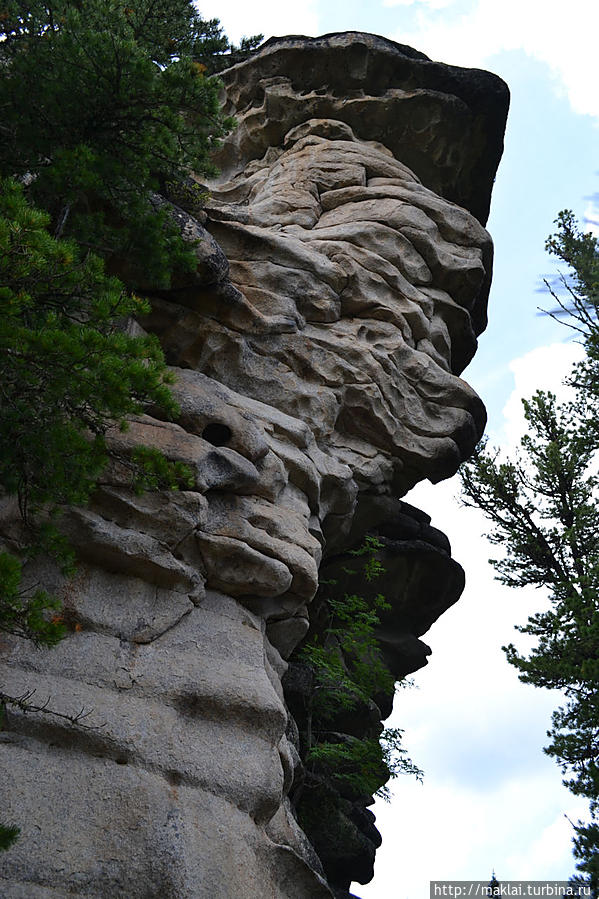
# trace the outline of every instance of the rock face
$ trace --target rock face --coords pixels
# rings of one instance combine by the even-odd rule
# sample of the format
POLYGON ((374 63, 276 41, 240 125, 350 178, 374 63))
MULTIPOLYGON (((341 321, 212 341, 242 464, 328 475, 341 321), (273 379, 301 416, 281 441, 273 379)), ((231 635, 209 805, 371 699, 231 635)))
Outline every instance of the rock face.
MULTIPOLYGON (((213 185, 203 224, 181 208, 172 209, 186 238, 197 241, 198 272, 153 297, 153 311, 140 326, 158 334, 174 372, 181 414, 176 423, 161 421, 153 410, 110 438, 121 460, 139 443, 155 445, 194 470, 195 488, 178 493, 134 494, 121 461, 107 471, 90 508, 68 511, 64 526, 82 561, 68 581, 41 565, 29 575, 61 594, 72 633, 53 651, 38 651, 16 639, 1 639, 2 688, 16 697, 34 689, 36 700, 61 713, 91 712, 76 728, 54 714, 9 712, 0 739, 2 818, 20 823, 23 836, 0 860, 0 892, 7 897, 178 897, 310 899, 347 895, 351 880, 368 881, 378 837, 365 799, 346 799, 336 833, 307 839, 292 810, 301 780, 302 670, 286 661, 307 632, 320 569, 343 583, 344 554, 368 533, 379 536, 389 609, 376 633, 387 667, 398 678, 424 665, 430 649, 419 639, 461 592, 464 577, 443 535, 400 497, 421 478, 444 479, 470 454, 484 427, 485 408, 459 374, 473 355, 484 323, 492 260, 492 244, 484 225, 507 112, 507 89, 494 75, 435 64, 416 51, 370 35, 350 33, 319 38, 272 38, 254 57, 222 74, 227 104, 240 123, 217 156, 222 175, 213 185)), ((389 696, 357 726, 362 734, 390 712, 389 696)), ((7 506, 0 527, 8 544, 16 527, 7 506)))

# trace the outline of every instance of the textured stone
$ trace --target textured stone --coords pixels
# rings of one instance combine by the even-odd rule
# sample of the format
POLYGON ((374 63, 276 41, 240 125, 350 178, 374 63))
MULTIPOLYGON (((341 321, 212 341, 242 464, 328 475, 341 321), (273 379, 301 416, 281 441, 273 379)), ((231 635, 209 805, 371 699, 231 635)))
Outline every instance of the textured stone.
MULTIPOLYGON (((415 172, 421 181, 437 193, 474 212, 482 222, 486 219, 494 175, 501 155, 508 100, 506 84, 487 72, 465 69, 434 62, 418 51, 378 36, 356 32, 347 32, 315 38, 296 37, 272 38, 263 46, 259 65, 252 59, 224 73, 230 110, 240 116, 240 124, 221 152, 219 163, 225 175, 239 166, 239 160, 259 159, 269 147, 281 147, 285 132, 315 117, 339 120, 358 130, 365 140, 381 141, 382 135, 393 156, 415 172), (267 127, 264 127, 264 109, 268 110, 267 127)), ((344 133, 336 128, 333 136, 344 133)))
MULTIPOLYGON (((185 339, 183 361, 196 366, 240 392, 248 367, 254 372, 253 383, 243 391, 307 422, 317 438, 340 448, 356 437, 390 454, 396 489, 404 491, 423 475, 435 480, 449 475, 472 449, 485 422, 481 402, 457 375, 476 347, 474 331, 483 319, 492 258, 490 238, 473 216, 430 192, 411 172, 394 161, 388 149, 361 140, 346 123, 311 119, 302 126, 302 137, 293 141, 297 128, 288 133, 283 152, 254 162, 215 190, 208 210, 211 228, 231 259, 231 279, 272 325, 270 338, 225 334, 222 327, 205 322, 201 346, 195 352, 185 339), (284 312, 297 322, 293 331, 278 329, 273 319, 284 312), (341 172, 340 185, 333 191, 330 172, 341 172), (347 172, 361 165, 364 177, 350 179, 347 172), (243 205, 231 205, 231 193, 244 199, 243 205), (292 278, 282 277, 291 268, 292 278)), ((263 111, 268 134, 268 105, 263 111)))
POLYGON ((118 571, 139 577, 159 586, 195 595, 200 590, 201 578, 195 570, 177 559, 169 549, 159 541, 137 530, 122 528, 87 509, 72 509, 62 522, 62 529, 82 559, 98 561, 109 570, 118 571))
MULTIPOLYGON (((375 533, 386 574, 377 587, 391 601, 376 634, 388 669, 398 678, 426 663, 430 650, 420 638, 460 593, 464 575, 427 515, 398 500, 417 480, 446 478, 472 450, 484 427, 485 408, 460 375, 476 349, 476 335, 484 328, 493 246, 483 226, 501 146, 508 93, 495 76, 431 62, 421 53, 372 35, 350 34, 272 40, 247 61, 223 73, 226 106, 239 123, 217 154, 221 173, 201 214, 183 198, 153 196, 155 209, 167 211, 196 252, 197 268, 152 297, 152 312, 127 329, 157 333, 171 367, 181 415, 172 423, 153 408, 107 436, 113 457, 88 508, 65 510, 64 527, 82 562, 69 578, 39 560, 25 572, 29 584, 42 583, 62 597, 68 636, 56 649, 45 653, 4 635, 0 643, 2 690, 47 705, 45 713, 9 709, 0 743, 2 820, 20 823, 23 836, 3 857, 0 891, 6 897, 118 896, 217 899, 319 899, 349 896, 350 880, 368 881, 379 839, 365 797, 336 796, 334 821, 324 813, 326 798, 304 774, 301 761, 312 680, 306 668, 286 661, 308 631, 317 632, 323 607, 317 589, 320 572, 347 591, 348 550, 375 533), (131 482, 131 455, 139 445, 151 445, 191 468, 195 484, 188 490, 136 495, 131 482), (294 803, 305 788, 322 823, 311 845, 294 816, 294 803), (90 713, 73 727, 62 716, 82 711, 90 713)), ((393 698, 384 695, 334 722, 339 741, 376 736, 393 698)), ((0 503, 0 540, 11 547, 23 536, 14 502, 0 503)))
POLYGON ((64 593, 64 601, 68 616, 76 620, 79 627, 83 630, 107 634, 132 643, 147 643, 151 642, 176 625, 193 607, 191 600, 175 591, 168 591, 145 580, 111 572, 91 569, 84 565, 80 565, 77 574, 64 593), (76 608, 69 603, 70 595, 76 592, 76 608))

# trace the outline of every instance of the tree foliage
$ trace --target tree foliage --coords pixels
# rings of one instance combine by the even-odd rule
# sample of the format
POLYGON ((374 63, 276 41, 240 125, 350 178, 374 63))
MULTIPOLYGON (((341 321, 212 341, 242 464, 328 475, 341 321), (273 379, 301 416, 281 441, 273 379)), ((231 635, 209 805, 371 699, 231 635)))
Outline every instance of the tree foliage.
POLYGON ((378 738, 373 737, 361 738, 345 735, 345 739, 332 742, 326 739, 316 741, 308 754, 307 761, 310 768, 325 776, 328 781, 357 797, 377 796, 388 801, 391 795, 387 782, 403 775, 411 775, 421 781, 424 773, 409 757, 403 743, 403 729, 386 727, 378 738))
POLYGON ((335 885, 344 883, 349 874, 348 859, 352 859, 352 876, 361 883, 370 880, 377 836, 372 827, 373 816, 366 810, 374 795, 387 800, 390 796, 387 781, 406 774, 422 778, 422 772, 410 759, 403 745, 403 730, 396 728, 383 728, 380 707, 388 707, 396 688, 393 676, 385 664, 377 637, 382 615, 391 607, 376 589, 376 579, 385 572, 379 557, 383 545, 376 536, 366 535, 362 545, 349 553, 353 559, 335 561, 334 566, 349 576, 352 592, 345 592, 337 579, 322 580, 311 610, 311 628, 306 640, 295 652, 290 668, 291 680, 286 683, 286 694, 299 730, 300 754, 304 764, 303 775, 294 786, 291 796, 301 826, 319 855, 327 876, 335 885))
MULTIPOLYGON (((250 52, 262 38, 247 38, 238 49, 229 43, 217 20, 204 21, 191 0, 55 0, 51 2, 0 0, 0 492, 3 502, 15 498, 22 516, 22 534, 4 534, 0 555, 0 630, 32 639, 38 645, 53 646, 65 632, 57 600, 38 586, 22 587, 22 563, 38 553, 48 553, 68 571, 74 559, 57 526, 61 506, 87 503, 109 456, 104 434, 151 403, 172 417, 178 411, 168 388, 170 381, 159 344, 154 338, 133 336, 126 327, 131 318, 150 309, 139 291, 167 287, 178 273, 196 268, 194 246, 184 242, 166 204, 156 194, 190 197, 199 205, 205 192, 192 176, 214 174, 210 156, 234 122, 221 113, 218 81, 209 74, 250 52)), ((127 461, 135 490, 190 486, 191 473, 180 463, 170 463, 153 447, 139 447, 127 461)), ((33 707, 29 696, 11 697, 0 691, 0 703, 56 714, 44 706, 33 707)), ((0 850, 8 848, 19 833, 17 828, 1 825, 0 850)), ((81 715, 64 717, 79 724, 81 715)))
POLYGON ((121 282, 105 275, 103 261, 91 253, 82 257, 74 241, 56 240, 48 233, 49 215, 31 208, 15 181, 0 183, 0 318, 0 387, 2 398, 0 448, 0 481, 8 491, 17 493, 25 519, 30 507, 48 503, 84 503, 106 461, 105 431, 108 425, 142 411, 144 404, 152 400, 173 414, 177 408, 167 386, 169 379, 157 338, 130 336, 122 326, 128 317, 148 311, 149 304, 124 288, 121 282))
POLYGON ((0 825, 0 851, 5 851, 15 842, 19 835, 20 829, 15 826, 10 826, 0 825))
MULTIPOLYGON (((14 825, 0 824, 0 852, 8 850, 16 841, 18 839, 21 829, 14 825)), ((4 707, 0 699, 0 731, 2 728, 4 713, 4 707)))
POLYGON ((51 214, 51 228, 55 236, 72 236, 118 268, 126 259, 126 279, 129 286, 153 284, 167 286, 174 269, 194 266, 194 259, 165 211, 157 212, 152 205, 152 193, 185 182, 190 173, 214 174, 210 156, 234 122, 221 114, 218 96, 219 82, 206 75, 206 65, 197 59, 209 57, 216 42, 221 50, 228 44, 215 20, 204 22, 190 0, 142 0, 133 4, 112 0, 57 0, 53 4, 15 1, 0 3, 0 24, 2 75, 0 79, 0 173, 26 179, 31 199, 51 214))
MULTIPOLYGON (((104 262, 90 252, 83 257, 74 241, 56 240, 48 233, 49 215, 29 206, 21 186, 9 179, 0 182, 0 485, 7 496, 16 496, 26 534, 19 550, 26 556, 46 550, 66 564, 72 560, 52 521, 61 505, 86 503, 108 458, 105 434, 110 426, 126 427, 126 417, 141 412, 147 402, 156 403, 172 415, 178 410, 167 386, 170 380, 159 345, 154 337, 133 337, 122 327, 127 318, 148 308, 147 303, 125 289, 121 282, 104 274, 104 262)), ((59 637, 60 627, 44 620, 43 609, 55 609, 55 601, 40 590, 23 593, 20 588, 20 561, 7 553, 0 556, 0 628, 51 646, 59 637)), ((143 480, 149 459, 132 460, 132 479, 143 480)))
POLYGON ((540 391, 523 403, 528 432, 521 438, 519 455, 510 460, 483 446, 461 471, 465 503, 482 510, 494 528, 488 538, 503 549, 503 557, 493 561, 500 582, 515 588, 531 585, 543 589, 548 598, 547 606, 516 629, 537 639, 527 656, 511 644, 504 648, 509 662, 518 670, 520 679, 535 686, 561 690, 566 702, 554 712, 546 752, 557 760, 571 792, 590 799, 591 822, 575 824, 574 850, 581 881, 590 886, 595 897, 599 891, 599 540, 599 480, 597 473, 599 390, 599 244, 592 234, 582 234, 571 212, 563 211, 556 221, 559 230, 547 240, 547 249, 572 268, 568 277, 561 278, 567 299, 550 287, 559 309, 568 316, 566 323, 578 333, 587 352, 584 360, 574 368, 569 380, 575 399, 560 403, 552 393, 540 391))
MULTIPOLYGON (((568 324, 589 337, 595 326, 596 313, 599 306, 599 256, 597 250, 597 240, 592 232, 582 232, 572 211, 562 209, 555 222, 559 229, 546 240, 546 250, 569 266, 568 274, 561 276, 560 280, 567 294, 564 301, 551 286, 547 285, 562 312, 571 316, 568 324)), ((587 350, 592 348, 587 344, 587 350)))
MULTIPOLYGON (((335 723, 340 713, 366 707, 381 694, 392 695, 396 689, 394 679, 383 661, 376 638, 376 629, 380 622, 380 612, 391 608, 380 593, 370 599, 358 594, 345 594, 342 598, 326 597, 328 622, 321 635, 315 635, 299 650, 298 657, 312 669, 314 681, 306 758, 308 770, 327 777, 330 781, 349 787, 356 796, 368 796, 375 793, 382 798, 388 798, 388 790, 383 784, 401 774, 412 774, 421 779, 422 772, 410 759, 401 744, 402 731, 395 728, 386 728, 379 737, 371 734, 361 739, 337 733, 335 723)), ((360 569, 352 570, 357 587, 362 579, 369 584, 385 572, 376 554, 382 543, 375 537, 367 535, 362 546, 350 553, 362 563, 360 569)), ((326 591, 327 583, 321 586, 326 591)))
MULTIPOLYGON (((242 51, 230 45, 217 20, 203 21, 191 0, 141 0, 133 5, 113 0, 56 0, 52 3, 0 0, 0 486, 6 496, 16 495, 27 534, 16 548, 23 557, 46 550, 67 566, 72 561, 52 519, 60 505, 86 503, 107 460, 106 430, 153 402, 170 415, 176 414, 162 353, 155 338, 132 336, 126 329, 127 320, 150 309, 137 288, 167 286, 176 272, 196 267, 193 245, 186 244, 169 214, 168 204, 156 202, 156 191, 202 194, 189 173, 212 174, 210 155, 233 123, 220 113, 218 81, 206 75, 210 58, 242 51)), ((43 610, 54 611, 55 601, 41 591, 23 592, 20 587, 20 559, 5 553, 1 560, 0 627, 47 644, 55 642, 59 628, 43 625, 43 610)), ((135 489, 185 486, 190 474, 180 463, 169 464, 155 449, 140 447, 129 461, 135 489)), ((256 44, 257 37, 244 42, 243 53, 256 44)))

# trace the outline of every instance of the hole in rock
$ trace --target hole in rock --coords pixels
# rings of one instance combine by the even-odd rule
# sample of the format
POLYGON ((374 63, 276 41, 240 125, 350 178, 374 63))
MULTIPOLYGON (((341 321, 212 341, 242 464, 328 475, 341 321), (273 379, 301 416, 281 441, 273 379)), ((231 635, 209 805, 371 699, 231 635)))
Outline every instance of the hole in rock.
POLYGON ((182 784, 184 779, 183 776, 180 772, 173 769, 169 769, 166 773, 166 778, 171 785, 176 787, 182 784))
POLYGON ((232 431, 227 425, 216 422, 212 422, 205 427, 201 435, 203 439, 215 446, 225 446, 232 437, 232 431))

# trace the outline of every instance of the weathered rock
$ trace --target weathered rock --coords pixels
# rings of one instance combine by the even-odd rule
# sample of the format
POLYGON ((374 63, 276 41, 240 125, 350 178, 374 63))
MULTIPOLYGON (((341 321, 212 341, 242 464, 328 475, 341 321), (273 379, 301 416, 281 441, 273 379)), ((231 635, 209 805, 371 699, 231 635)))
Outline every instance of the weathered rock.
MULTIPOLYGON (((492 241, 483 226, 502 140, 507 94, 502 81, 486 73, 435 64, 418 52, 371 35, 272 39, 251 59, 223 73, 227 107, 240 121, 218 155, 222 173, 202 214, 182 197, 154 198, 157 209, 166 208, 196 249, 198 269, 155 297, 143 327, 159 336, 175 377, 174 391, 181 410, 177 422, 162 421, 154 408, 108 436, 113 458, 88 509, 66 510, 63 527, 83 561, 70 579, 38 561, 26 574, 61 595, 69 636, 54 651, 44 653, 5 636, 0 644, 2 689, 19 697, 33 690, 43 713, 10 708, 0 740, 2 818, 22 825, 22 838, 3 856, 0 891, 5 897, 197 897, 201 899, 313 899, 349 895, 350 880, 369 880, 378 838, 365 798, 325 789, 302 772, 311 676, 294 662, 282 686, 291 651, 319 621, 319 570, 346 590, 347 553, 368 532, 378 536, 386 575, 376 589, 386 593, 392 607, 382 616, 377 636, 388 669, 398 678, 426 663, 429 648, 419 639, 460 593, 464 576, 429 517, 398 500, 417 480, 446 478, 471 451, 485 426, 483 404, 459 375, 473 354, 484 322, 492 261, 492 241), (131 485, 131 454, 140 443, 159 447, 167 457, 190 466, 194 489, 137 496, 131 485), (318 822, 310 843, 295 817, 294 805, 303 790, 318 822), (90 712, 76 727, 60 716, 90 712)), ((377 735, 392 698, 384 695, 334 723, 338 742, 377 735)), ((0 508, 0 538, 14 548, 21 533, 14 503, 0 508)))
POLYGON ((285 132, 315 117, 339 120, 359 131, 365 140, 384 141, 395 159, 405 164, 433 191, 472 211, 483 223, 487 217, 494 174, 501 156, 508 98, 506 85, 488 72, 460 68, 431 61, 422 53, 379 36, 357 32, 346 32, 315 38, 298 37, 272 38, 261 48, 259 65, 256 57, 223 73, 230 110, 242 118, 233 138, 227 141, 217 160, 225 175, 238 169, 240 160, 259 159, 269 148, 281 148, 285 132), (268 108, 266 128, 263 109, 268 108))

